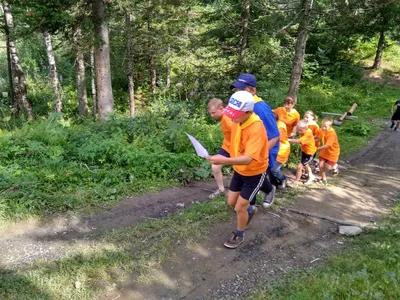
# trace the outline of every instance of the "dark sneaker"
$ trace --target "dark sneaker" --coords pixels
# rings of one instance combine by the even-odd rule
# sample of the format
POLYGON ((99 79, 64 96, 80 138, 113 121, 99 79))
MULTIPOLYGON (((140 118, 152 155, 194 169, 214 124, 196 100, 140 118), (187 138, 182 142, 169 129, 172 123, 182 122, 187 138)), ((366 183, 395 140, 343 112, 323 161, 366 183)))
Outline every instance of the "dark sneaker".
POLYGON ((231 237, 228 241, 224 243, 224 246, 227 248, 234 249, 238 247, 244 240, 244 236, 242 237, 238 235, 234 232, 233 232, 231 237))
POLYGON ((263 207, 266 208, 270 207, 273 203, 275 198, 276 187, 273 185, 272 184, 272 189, 270 193, 266 194, 264 198, 263 207))
POLYGON ((249 214, 248 221, 247 220, 247 224, 248 226, 250 222, 255 214, 258 210, 258 209, 254 204, 253 207, 253 213, 251 214, 249 214))
POLYGON ((220 191, 222 190, 218 189, 217 190, 213 192, 213 193, 209 195, 209 199, 212 199, 218 196, 223 196, 225 195, 225 191, 220 191))
POLYGON ((285 179, 282 181, 281 182, 277 187, 279 189, 285 189, 287 184, 287 179, 285 179))

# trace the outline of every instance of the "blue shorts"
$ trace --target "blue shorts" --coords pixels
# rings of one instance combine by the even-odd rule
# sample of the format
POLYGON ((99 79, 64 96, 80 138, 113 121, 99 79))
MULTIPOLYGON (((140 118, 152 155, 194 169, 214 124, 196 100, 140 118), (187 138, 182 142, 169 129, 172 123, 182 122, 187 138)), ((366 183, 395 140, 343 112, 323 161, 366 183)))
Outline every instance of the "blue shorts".
POLYGON ((256 198, 257 193, 261 189, 267 193, 268 193, 272 190, 272 186, 267 177, 267 172, 258 175, 250 176, 244 176, 234 171, 234 173, 230 185, 229 190, 233 192, 240 192, 240 196, 245 199, 251 201, 256 198))
POLYGON ((230 155, 227 151, 222 148, 220 148, 217 153, 217 155, 221 155, 225 157, 228 157, 229 159, 230 155))

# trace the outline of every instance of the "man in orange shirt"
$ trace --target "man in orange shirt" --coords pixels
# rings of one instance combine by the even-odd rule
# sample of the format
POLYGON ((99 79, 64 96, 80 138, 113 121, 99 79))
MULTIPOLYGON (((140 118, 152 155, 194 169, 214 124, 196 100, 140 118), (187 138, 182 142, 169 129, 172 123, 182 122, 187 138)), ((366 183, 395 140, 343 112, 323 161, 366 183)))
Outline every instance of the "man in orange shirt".
POLYGON ((323 184, 327 184, 327 179, 325 171, 325 165, 329 170, 333 170, 333 176, 337 176, 339 171, 337 162, 339 158, 340 152, 340 147, 338 139, 336 132, 332 127, 333 121, 331 118, 326 118, 322 120, 321 128, 317 130, 316 135, 316 141, 320 141, 323 145, 317 148, 317 151, 320 151, 319 156, 319 165, 321 176, 321 180, 323 184))
POLYGON ((313 160, 316 150, 315 141, 314 136, 312 132, 308 127, 307 122, 303 120, 300 120, 297 125, 297 130, 300 135, 300 139, 287 139, 292 143, 297 143, 301 145, 301 162, 298 166, 296 174, 296 178, 294 186, 298 186, 297 185, 301 177, 303 168, 305 168, 308 179, 305 184, 311 184, 315 178, 311 171, 310 164, 313 160))
MULTIPOLYGON (((229 151, 230 145, 231 134, 232 120, 228 117, 222 113, 223 109, 223 104, 222 99, 214 98, 209 101, 208 106, 208 111, 211 116, 212 117, 217 120, 220 120, 221 129, 224 137, 223 143, 217 154, 227 157, 230 157, 229 151)), ((223 181, 222 169, 222 165, 216 165, 212 164, 212 171, 218 187, 218 189, 208 196, 212 199, 225 193, 225 189, 223 181)))
POLYGON ((295 103, 294 99, 289 96, 285 98, 283 107, 279 107, 276 109, 272 111, 278 114, 278 119, 286 124, 287 128, 287 134, 289 138, 290 138, 296 135, 296 126, 298 122, 300 119, 300 114, 294 109, 295 103))
POLYGON ((268 164, 268 137, 262 121, 253 111, 254 107, 254 98, 252 94, 246 91, 237 91, 230 98, 228 106, 223 110, 223 114, 227 115, 233 122, 232 126, 231 141, 229 151, 230 157, 219 155, 209 156, 205 158, 214 165, 233 165, 234 173, 230 184, 227 201, 230 206, 234 207, 237 215, 237 228, 233 233, 230 239, 224 243, 225 247, 235 249, 244 241, 244 230, 254 214, 253 207, 249 204, 256 196, 260 189, 267 193, 271 192, 272 186, 266 175, 268 164))

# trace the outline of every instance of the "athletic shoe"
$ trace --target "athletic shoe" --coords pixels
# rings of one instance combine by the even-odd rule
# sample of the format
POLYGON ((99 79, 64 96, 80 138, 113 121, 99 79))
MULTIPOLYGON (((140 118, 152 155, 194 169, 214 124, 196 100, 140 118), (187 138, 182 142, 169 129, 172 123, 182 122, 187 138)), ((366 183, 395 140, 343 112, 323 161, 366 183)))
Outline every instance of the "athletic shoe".
POLYGON ((285 179, 282 181, 281 182, 277 187, 279 189, 285 189, 287 184, 287 179, 285 179))
POLYGON ((249 214, 248 221, 247 220, 247 224, 248 226, 250 222, 255 214, 258 210, 258 209, 255 205, 251 206, 253 207, 253 213, 251 214, 249 214))
POLYGON ((337 168, 333 169, 332 174, 333 178, 334 177, 338 176, 339 172, 338 166, 337 168))
POLYGON ((287 187, 293 188, 297 188, 298 186, 298 182, 294 181, 288 181, 286 184, 287 187))
POLYGON ((222 190, 218 189, 217 190, 213 192, 213 193, 209 195, 209 199, 213 199, 218 196, 223 196, 225 195, 225 191, 220 191, 222 190))
POLYGON ((272 189, 270 193, 266 194, 265 194, 264 198, 263 207, 266 208, 270 207, 273 203, 275 198, 276 187, 273 185, 272 184, 272 189))
POLYGON ((238 235, 234 232, 233 232, 231 237, 228 241, 224 243, 224 246, 227 248, 234 249, 238 247, 244 240, 244 236, 242 237, 238 235))

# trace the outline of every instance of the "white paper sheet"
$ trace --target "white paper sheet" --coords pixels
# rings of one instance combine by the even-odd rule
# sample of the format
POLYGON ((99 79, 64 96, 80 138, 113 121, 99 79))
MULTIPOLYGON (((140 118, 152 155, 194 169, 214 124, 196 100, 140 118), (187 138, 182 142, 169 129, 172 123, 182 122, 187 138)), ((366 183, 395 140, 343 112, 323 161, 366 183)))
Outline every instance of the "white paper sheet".
POLYGON ((192 143, 198 156, 203 157, 209 156, 209 155, 208 151, 204 148, 204 146, 199 143, 195 138, 187 133, 186 133, 188 137, 192 143))

